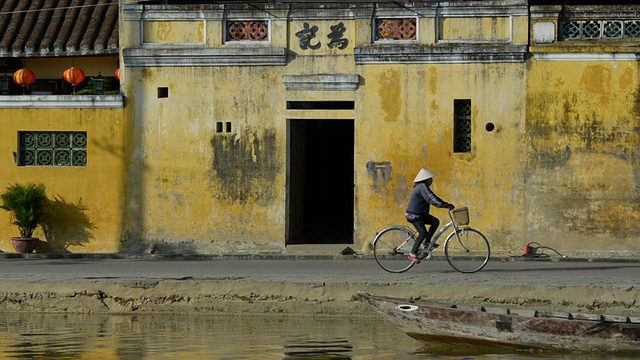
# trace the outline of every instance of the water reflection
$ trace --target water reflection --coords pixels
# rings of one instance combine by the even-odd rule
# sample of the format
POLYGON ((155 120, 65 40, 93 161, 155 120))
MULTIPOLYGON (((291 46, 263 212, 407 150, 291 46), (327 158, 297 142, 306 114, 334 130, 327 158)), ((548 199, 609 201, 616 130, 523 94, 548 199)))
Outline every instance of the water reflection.
POLYGON ((395 327, 382 320, 337 318, 325 319, 281 317, 186 316, 151 315, 139 316, 124 315, 36 314, 17 314, 5 313, 0 315, 0 358, 75 359, 169 359, 179 358, 200 359, 423 359, 603 359, 603 354, 590 355, 525 352, 501 348, 483 348, 467 346, 463 344, 433 344, 426 346, 397 331, 395 327))
POLYGON ((337 339, 317 340, 306 338, 293 339, 293 337, 284 344, 284 351, 285 359, 300 359, 319 358, 342 359, 351 359, 353 352, 353 346, 349 340, 336 338, 337 339))
POLYGON ((371 320, 253 317, 147 315, 143 316, 117 315, 110 316, 71 314, 6 314, 0 314, 0 358, 77 359, 81 358, 104 359, 159 359, 163 358, 216 359, 351 359, 355 358, 372 359, 385 354, 393 358, 397 353, 419 348, 420 343, 390 329, 389 325, 380 320, 371 320))

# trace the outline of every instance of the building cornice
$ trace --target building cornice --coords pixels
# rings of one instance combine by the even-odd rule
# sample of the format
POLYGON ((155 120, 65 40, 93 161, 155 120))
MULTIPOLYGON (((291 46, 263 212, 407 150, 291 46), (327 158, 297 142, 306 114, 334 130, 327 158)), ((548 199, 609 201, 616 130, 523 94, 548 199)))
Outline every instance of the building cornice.
POLYGON ((449 45, 445 46, 416 46, 385 45, 381 46, 371 46, 358 48, 354 49, 355 64, 403 63, 521 63, 525 62, 527 50, 527 45, 465 45, 455 46, 449 45))
POLYGON ((71 109, 86 108, 84 109, 124 108, 124 95, 0 95, 0 109, 20 108, 33 109, 71 109))
POLYGON ((357 75, 333 74, 318 74, 316 75, 286 75, 282 76, 282 81, 287 91, 356 91, 360 82, 360 77, 357 75))
POLYGON ((173 66, 177 67, 204 66, 281 66, 286 65, 286 50, 282 48, 252 46, 244 48, 196 48, 174 49, 133 48, 123 50, 123 57, 125 66, 132 67, 150 67, 173 66))
POLYGON ((538 61, 573 62, 584 62, 607 61, 605 62, 614 61, 631 61, 635 62, 640 61, 640 57, 638 53, 595 53, 573 52, 556 52, 552 53, 548 52, 543 52, 539 53, 533 53, 531 54, 534 60, 538 61))

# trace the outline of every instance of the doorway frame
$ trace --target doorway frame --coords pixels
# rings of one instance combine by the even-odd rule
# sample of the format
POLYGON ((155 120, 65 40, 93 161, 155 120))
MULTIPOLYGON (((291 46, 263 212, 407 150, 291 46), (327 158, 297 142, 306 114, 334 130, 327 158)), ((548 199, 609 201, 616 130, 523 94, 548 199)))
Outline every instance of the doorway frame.
MULTIPOLYGON (((356 199, 355 184, 356 172, 355 165, 356 143, 356 122, 354 118, 338 118, 327 116, 324 117, 304 118, 286 118, 286 158, 285 195, 286 199, 285 212, 285 246, 292 246, 307 245, 312 246, 335 245, 351 245, 355 244, 355 224, 356 218, 355 213, 356 199), (304 218, 293 218, 299 214, 304 214, 295 208, 304 208, 304 205, 294 204, 296 192, 305 191, 305 180, 297 181, 292 180, 297 176, 293 174, 294 168, 300 161, 293 158, 296 156, 307 156, 296 151, 296 155, 292 154, 295 145, 294 142, 299 141, 295 138, 303 136, 305 142, 307 134, 300 134, 300 132, 306 132, 306 127, 293 125, 294 122, 302 122, 305 121, 346 121, 350 122, 352 127, 351 148, 351 166, 350 179, 353 190, 351 194, 352 199, 351 204, 351 213, 350 240, 346 242, 312 243, 303 240, 301 241, 293 240, 298 236, 305 237, 304 229, 293 229, 304 225, 304 218), (293 188, 300 186, 304 187, 297 190, 293 188)), ((296 175, 300 178, 305 176, 296 175)))

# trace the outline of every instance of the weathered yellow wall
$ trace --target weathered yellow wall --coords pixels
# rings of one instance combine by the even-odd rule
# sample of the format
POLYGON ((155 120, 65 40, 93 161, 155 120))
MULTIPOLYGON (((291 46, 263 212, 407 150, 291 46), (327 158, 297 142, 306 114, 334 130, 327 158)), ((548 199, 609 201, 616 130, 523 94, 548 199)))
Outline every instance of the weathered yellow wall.
MULTIPOLYGON (((533 58, 518 62, 499 61, 450 63, 437 59, 414 64, 400 56, 380 63, 357 63, 355 52, 366 47, 382 49, 389 45, 372 44, 371 19, 362 8, 356 17, 334 5, 315 10, 272 7, 267 13, 248 7, 227 14, 230 19, 270 18, 270 42, 224 44, 221 5, 202 12, 186 12, 174 22, 163 7, 146 7, 154 13, 145 23, 133 13, 122 18, 121 49, 161 50, 151 57, 183 56, 177 50, 193 48, 195 57, 213 49, 228 57, 215 66, 125 66, 122 70, 126 109, 0 109, 3 139, 16 139, 18 130, 68 130, 89 132, 89 165, 85 168, 21 168, 13 162, 16 141, 0 142, 1 183, 42 181, 51 195, 59 195, 65 202, 82 206, 94 226, 88 243, 68 248, 74 252, 162 251, 187 252, 280 251, 285 245, 287 218, 287 121, 291 119, 354 119, 354 248, 367 251, 376 232, 390 224, 406 224, 403 215, 415 175, 422 166, 437 173, 433 189, 445 200, 470 208, 472 225, 486 233, 496 253, 520 254, 523 246, 533 240, 571 254, 587 251, 638 251, 639 210, 640 90, 637 61, 544 61, 533 58), (286 90, 282 76, 321 75, 357 75, 360 79, 356 90, 286 90), (458 98, 472 101, 472 152, 467 154, 453 153, 454 102, 458 98), (314 111, 286 109, 286 100, 354 100, 355 110, 314 111), (312 44, 321 43, 319 50, 301 50, 297 35, 306 22, 319 28, 312 44), (328 48, 330 27, 342 21, 349 44, 345 49, 328 48), (285 64, 250 65, 268 50, 286 48, 285 64), (218 123, 231 124, 231 132, 217 132, 218 123), (159 88, 167 89, 168 97, 159 97, 159 88)), ((526 15, 512 16, 500 10, 477 17, 419 18, 419 39, 397 47, 411 56, 446 49, 454 58, 468 50, 483 52, 482 44, 527 45, 529 26, 526 15)), ((25 63, 39 73, 57 76, 66 65, 59 59, 51 69, 39 58, 25 63)), ((77 59, 76 65, 92 71, 118 67, 112 59, 91 61, 77 59)), ((15 226, 0 227, 2 250, 10 251, 9 237, 15 235, 15 226)), ((566 43, 534 46, 535 52, 564 53, 566 43)), ((444 222, 448 221, 445 210, 432 210, 444 222)), ((0 219, 9 225, 9 215, 2 213, 0 219)))
POLYGON ((157 248, 182 252, 212 251, 228 241, 237 249, 259 246, 283 247, 285 199, 286 122, 276 104, 285 104, 283 87, 278 72, 271 68, 234 67, 198 68, 128 68, 127 77, 143 80, 126 86, 126 92, 136 94, 127 105, 127 117, 134 120, 127 129, 126 140, 129 163, 125 194, 128 214, 124 223, 126 247, 131 250, 157 248), (232 122, 232 133, 216 133, 216 122, 232 122), (169 98, 157 98, 158 86, 169 88, 169 98))
POLYGON ((528 74, 526 131, 527 155, 526 191, 527 229, 531 239, 564 249, 598 250, 603 249, 614 251, 638 249, 637 239, 640 234, 640 204, 638 197, 640 178, 640 141, 637 130, 640 126, 640 93, 637 62, 616 61, 550 62, 532 60, 528 74))
MULTIPOLYGON (((361 98, 363 111, 358 125, 356 166, 357 178, 358 227, 359 241, 369 242, 377 230, 390 223, 407 224, 404 213, 414 178, 421 166, 436 172, 433 189, 440 197, 459 206, 469 206, 473 226, 483 230, 497 249, 506 249, 520 241, 522 221, 521 194, 520 184, 523 176, 522 151, 519 135, 522 130, 524 111, 524 72, 520 64, 497 65, 405 65, 367 66, 362 73, 368 84, 361 98), (453 99, 472 99, 472 152, 468 154, 453 153, 453 99), (485 131, 485 125, 490 122, 497 128, 491 132, 485 131)), ((446 211, 437 209, 432 211, 443 223, 449 220, 446 211)))
POLYGON ((170 44, 196 44, 205 42, 205 21, 143 21, 143 43, 170 44))
POLYGON ((442 40, 455 40, 459 41, 480 40, 509 40, 512 33, 510 17, 476 17, 472 18, 466 17, 444 17, 440 23, 442 40))
MULTIPOLYGON (((124 226, 125 248, 132 251, 163 250, 203 252, 220 250, 222 244, 234 249, 281 249, 285 244, 286 206, 287 119, 318 118, 314 112, 286 111, 286 101, 355 99, 355 111, 328 111, 321 115, 327 119, 351 118, 355 120, 354 174, 355 184, 355 248, 366 250, 376 231, 392 223, 406 224, 403 215, 414 176, 422 166, 439 173, 434 188, 441 196, 457 205, 470 207, 473 224, 488 234, 497 249, 519 248, 524 218, 522 207, 523 151, 519 136, 523 132, 525 88, 524 64, 406 64, 356 65, 353 56, 354 46, 371 44, 371 19, 290 20, 288 27, 281 21, 273 22, 271 44, 287 44, 290 54, 286 66, 126 67, 124 91, 128 96, 126 117, 132 120, 126 132, 128 171, 126 187, 127 209, 124 226), (282 75, 312 75, 317 74, 358 74, 363 81, 356 91, 287 91, 282 82, 282 75), (453 99, 471 99, 473 107, 472 154, 453 154, 453 99), (303 28, 305 22, 318 27, 317 36, 311 43, 322 43, 318 50, 301 50, 295 33, 303 28), (343 22, 349 44, 345 49, 328 49, 330 26, 343 22), (216 133, 216 122, 231 122, 233 131, 229 133, 216 133), (157 98, 157 87, 169 88, 169 98, 157 98), (488 122, 497 128, 491 132, 484 129, 488 122)), ((505 39, 512 23, 499 17, 495 22, 484 20, 471 31, 476 39, 505 39)), ((221 27, 210 21, 207 25, 207 43, 217 48, 239 47, 215 42, 223 36, 221 27)), ((420 42, 434 42, 435 20, 426 20, 421 22, 433 27, 424 29, 420 42)), ((128 36, 123 48, 140 46, 141 40, 128 36)), ((446 211, 433 210, 445 222, 446 211)), ((527 22, 518 20, 523 32, 527 31, 527 22)), ((136 22, 127 22, 124 28, 131 27, 137 27, 136 22)))
MULTIPOLYGON (((89 165, 85 168, 18 168, 10 155, 0 160, 2 183, 40 181, 46 184, 50 195, 58 195, 68 203, 84 206, 92 225, 90 242, 68 248, 75 252, 159 251, 206 252, 225 250, 276 250, 284 247, 287 217, 287 119, 353 119, 355 123, 354 155, 355 207, 355 248, 366 250, 376 231, 392 223, 406 224, 403 214, 415 174, 423 166, 438 173, 434 188, 440 196, 460 206, 470 206, 473 225, 486 233, 497 251, 519 250, 525 241, 523 234, 531 215, 525 186, 535 173, 523 150, 552 144, 529 136, 526 144, 521 137, 525 129, 532 134, 525 101, 538 101, 526 91, 541 92, 546 79, 534 80, 524 87, 527 70, 524 63, 418 64, 395 63, 355 65, 353 48, 371 45, 371 17, 348 19, 271 19, 271 42, 263 44, 223 44, 222 21, 181 18, 173 22, 159 10, 147 21, 124 16, 121 31, 121 48, 187 49, 191 46, 217 49, 287 47, 287 65, 267 66, 167 66, 126 67, 122 70, 126 109, 0 109, 3 138, 15 138, 18 130, 67 130, 89 132, 89 165), (356 91, 287 91, 281 79, 284 75, 357 74, 362 80, 356 91), (456 155, 453 151, 454 99, 470 99, 472 104, 472 153, 456 155), (354 111, 300 112, 286 110, 286 100, 355 100, 354 111), (319 50, 301 50, 295 33, 308 23, 319 28, 313 43, 322 42, 319 50), (345 49, 328 49, 330 26, 343 22, 349 44, 345 49), (217 133, 217 122, 230 123, 233 131, 217 133), (159 98, 158 88, 168 88, 168 98, 159 98), (492 132, 485 129, 489 122, 496 127, 492 132)), ((467 19, 448 19, 443 30, 447 39, 526 43, 527 24, 525 16, 510 17, 479 17, 470 28, 461 29, 467 19)), ((27 63, 38 74, 53 78, 69 67, 68 60, 29 59, 27 63)), ((119 67, 114 58, 78 59, 73 64, 91 74, 119 67)), ((417 45, 437 42, 436 19, 422 18, 417 45)), ((17 149, 15 142, 3 142, 0 147, 6 155, 17 149)), ((0 226, 0 235, 13 236, 6 213, 4 227, 0 226)), ((442 221, 447 221, 444 210, 433 210, 442 221)), ((607 72, 590 70, 589 79, 607 72)), ((549 73, 532 66, 533 75, 549 73)))
MULTIPOLYGON (((38 251, 75 252, 118 252, 120 247, 123 195, 123 181, 124 167, 123 156, 124 142, 123 131, 125 122, 122 109, 66 109, 0 109, 0 137, 6 141, 0 142, 0 186, 3 191, 9 184, 34 182, 45 184, 48 196, 61 211, 55 215, 60 218, 57 224, 60 231, 55 239, 45 239, 50 241, 38 251), (19 167, 14 160, 14 155, 18 149, 18 131, 86 131, 88 138, 86 167, 19 167)), ((9 213, 0 210, 0 250, 7 252, 14 252, 9 238, 20 235, 17 227, 11 224, 9 213)), ((33 235, 45 240, 43 229, 39 228, 33 235)))
MULTIPOLYGON (((523 246, 533 240, 571 254, 587 251, 638 251, 639 217, 640 88, 638 63, 633 61, 545 61, 536 59, 535 53, 589 53, 583 43, 544 43, 533 46, 533 59, 503 63, 486 55, 486 62, 460 61, 460 54, 483 52, 483 43, 494 50, 504 45, 528 45, 530 26, 522 10, 514 17, 496 1, 496 11, 486 11, 476 17, 454 15, 442 17, 419 17, 418 40, 393 44, 372 44, 371 18, 366 7, 343 10, 339 4, 293 8, 269 4, 269 11, 240 6, 224 14, 230 19, 270 19, 270 42, 224 44, 223 5, 205 6, 172 19, 174 8, 148 6, 149 18, 134 11, 123 15, 120 44, 122 49, 154 50, 158 60, 183 56, 180 66, 125 66, 122 70, 126 109, 0 109, 2 139, 16 139, 18 130, 67 130, 89 132, 89 165, 85 168, 22 168, 14 163, 15 140, 0 142, 1 183, 40 181, 47 185, 48 192, 79 208, 80 203, 93 226, 89 242, 67 249, 74 252, 162 251, 193 252, 280 250, 285 246, 287 219, 287 121, 291 119, 354 119, 354 248, 367 251, 376 232, 390 224, 406 224, 403 215, 416 172, 423 166, 437 173, 433 189, 445 200, 470 208, 472 225, 486 233, 496 253, 520 254, 523 246), (286 90, 282 76, 321 75, 357 75, 360 79, 356 90, 286 90), (467 154, 453 153, 454 102, 466 98, 472 103, 472 152, 467 154), (354 100, 355 110, 306 111, 286 109, 286 100, 354 100), (408 58, 389 52, 391 60, 358 64, 355 52, 369 47, 383 51, 387 45, 406 52, 408 58), (296 34, 306 23, 319 28, 311 44, 321 42, 318 50, 301 49, 296 34), (183 66, 192 60, 175 50, 193 49, 192 56, 224 54, 218 65, 183 66), (330 27, 342 22, 345 27, 344 38, 350 40, 346 49, 328 48, 330 27), (285 64, 251 65, 271 50, 285 49, 285 64), (449 51, 456 64, 428 54, 449 51), (217 132, 217 123, 231 124, 231 132, 217 132), (159 97, 159 88, 167 89, 168 97, 159 97)), ((69 59, 29 59, 24 63, 38 74, 58 78, 69 59)), ((72 59, 90 75, 100 70, 106 75, 119 66, 113 59, 72 59)), ((1 247, 10 252, 9 237, 16 235, 7 213, 0 213, 1 247)), ((445 210, 432 210, 444 222, 448 221, 445 210)), ((402 8, 399 15, 423 13, 402 8)), ((603 53, 615 52, 615 46, 601 47, 603 53)), ((395 5, 377 11, 395 11, 395 5)))

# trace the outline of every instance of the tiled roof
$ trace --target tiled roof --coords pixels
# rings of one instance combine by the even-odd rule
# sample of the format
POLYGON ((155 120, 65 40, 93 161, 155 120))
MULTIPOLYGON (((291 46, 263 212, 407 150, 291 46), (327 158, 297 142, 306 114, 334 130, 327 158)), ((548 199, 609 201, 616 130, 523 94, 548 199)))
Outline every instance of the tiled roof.
POLYGON ((75 56, 101 54, 112 54, 118 52, 118 0, 1 0, 0 17, 0 57, 30 57, 75 56))

